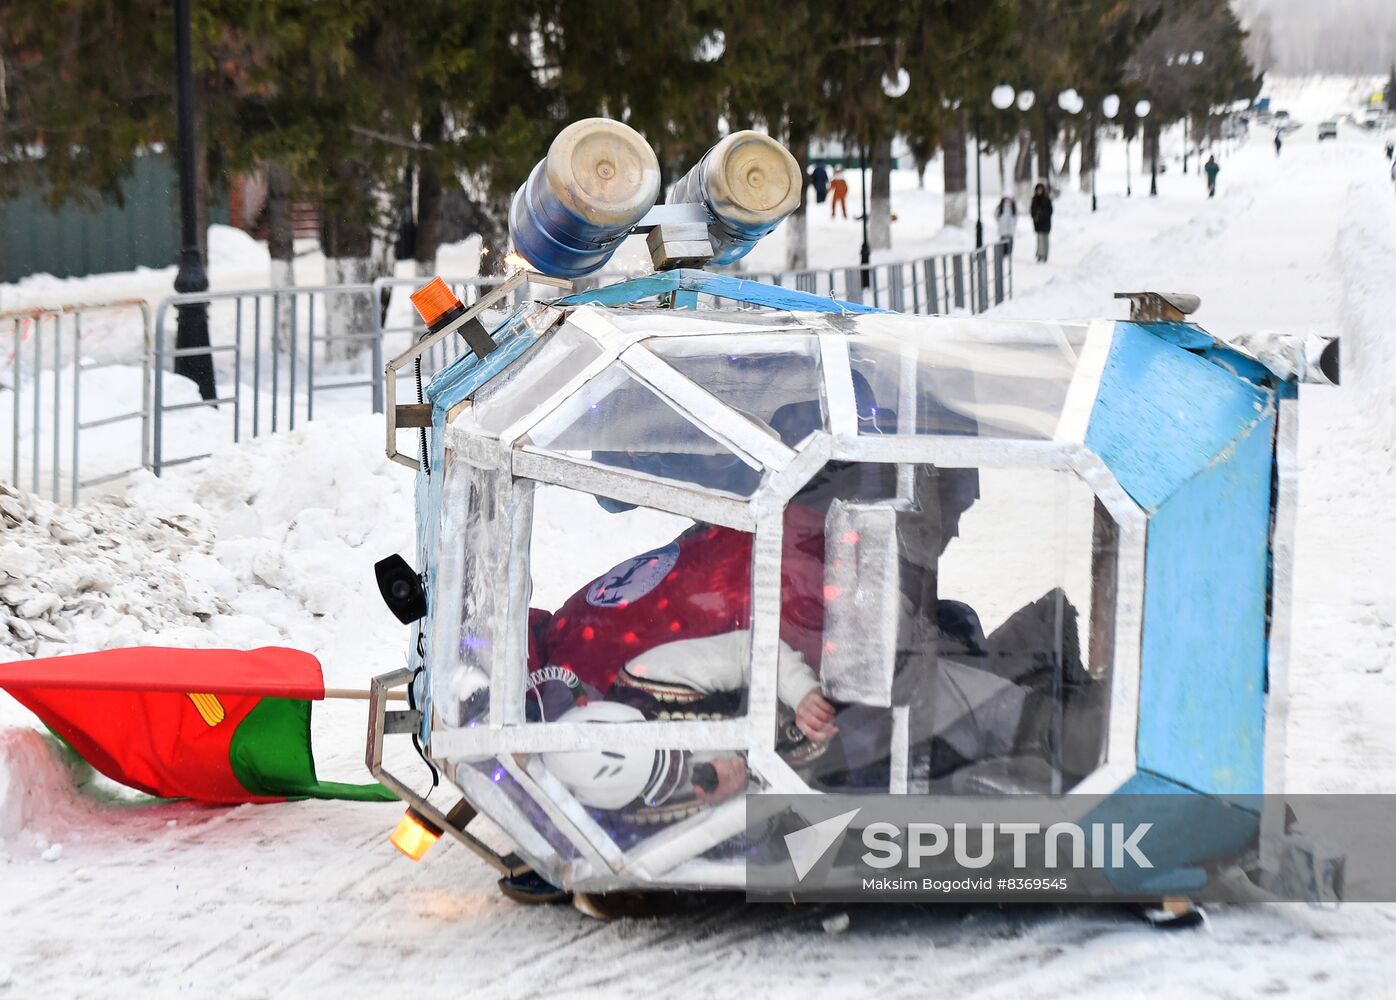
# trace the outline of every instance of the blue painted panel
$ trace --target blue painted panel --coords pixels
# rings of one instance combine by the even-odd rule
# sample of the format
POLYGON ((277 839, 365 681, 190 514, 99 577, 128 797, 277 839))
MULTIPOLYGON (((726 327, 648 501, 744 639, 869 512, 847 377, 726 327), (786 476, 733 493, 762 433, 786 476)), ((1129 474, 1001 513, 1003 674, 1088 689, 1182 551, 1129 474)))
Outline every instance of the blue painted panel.
POLYGON ((778 310, 847 314, 883 313, 888 311, 769 284, 698 270, 684 269, 679 271, 681 288, 778 310))
POLYGON ((677 290, 679 286, 679 271, 667 271, 575 293, 556 300, 554 304, 560 306, 595 304, 614 306, 629 304, 677 290))
POLYGON ((1216 342, 1210 334, 1193 324, 1174 322, 1136 324, 1158 338, 1198 354, 1230 373, 1260 386, 1272 386, 1282 381, 1260 362, 1216 342))
MULTIPOLYGON (((1258 386, 1273 386, 1282 381, 1261 363, 1251 358, 1225 347, 1214 347, 1203 351, 1201 355, 1227 372, 1242 378, 1258 386)), ((1293 385, 1291 381, 1282 384, 1293 385)))
MULTIPOLYGON (((427 446, 430 472, 418 469, 415 492, 418 551, 415 568, 426 577, 427 616, 410 630, 408 663, 414 669, 432 662, 431 636, 433 619, 438 610, 435 589, 438 572, 437 557, 441 551, 440 532, 445 462, 443 426, 441 420, 435 420, 428 432, 427 446), (420 656, 418 650, 419 627, 422 639, 420 656)), ((417 704, 422 712, 422 727, 419 735, 424 744, 429 740, 430 722, 430 687, 426 672, 415 678, 417 704)))
POLYGON ((780 310, 843 314, 880 313, 886 310, 842 301, 772 285, 694 269, 676 269, 574 294, 557 300, 554 304, 564 306, 590 303, 612 306, 630 304, 670 292, 682 290, 706 294, 721 298, 780 310))
POLYGON ((1154 824, 1140 842, 1141 850, 1153 865, 1152 869, 1134 865, 1106 873, 1116 892, 1146 898, 1197 893, 1209 880, 1205 864, 1217 859, 1233 859, 1255 845, 1259 830, 1259 799, 1229 801, 1201 794, 1147 771, 1140 771, 1082 819, 1082 823, 1122 823, 1127 832, 1143 821, 1154 824), (1168 796, 1166 803, 1150 802, 1160 796, 1168 796))
POLYGON ((1214 462, 1165 501, 1149 522, 1146 555, 1138 757, 1139 767, 1202 792, 1253 794, 1262 791, 1267 596, 1274 419, 1270 414, 1214 462))
POLYGON ((1148 512, 1155 512, 1164 501, 1242 433, 1273 411, 1273 391, 1260 388, 1153 334, 1148 326, 1118 323, 1086 437, 1086 444, 1101 457, 1131 497, 1148 512))
POLYGON ((1153 335, 1168 342, 1188 350, 1200 350, 1210 348, 1215 344, 1212 336, 1194 324, 1179 322, 1153 322, 1147 323, 1131 324, 1146 330, 1153 335))

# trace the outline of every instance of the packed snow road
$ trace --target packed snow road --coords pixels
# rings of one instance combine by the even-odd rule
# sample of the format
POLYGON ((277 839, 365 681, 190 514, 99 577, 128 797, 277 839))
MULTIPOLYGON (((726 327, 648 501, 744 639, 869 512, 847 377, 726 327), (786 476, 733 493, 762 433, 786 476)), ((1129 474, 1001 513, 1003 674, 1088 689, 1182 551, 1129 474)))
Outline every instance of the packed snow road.
MULTIPOLYGON (((385 842, 398 807, 314 802, 223 810, 175 804, 133 806, 105 790, 78 792, 47 741, 9 704, 1 713, 0 757, 0 996, 321 996, 455 993, 477 998, 530 996, 983 996, 1373 996, 1388 988, 1396 906, 1349 906, 1335 913, 1294 906, 1218 907, 1204 930, 1165 935, 1112 908, 861 907, 844 934, 825 933, 826 908, 747 907, 730 896, 678 900, 673 915, 597 923, 566 907, 519 908, 496 893, 491 872, 461 848, 444 843, 413 867, 385 842)), ((1094 217, 1085 198, 1066 196, 1058 206, 1055 263, 1034 268, 1019 241, 1019 295, 1005 315, 1064 318, 1122 314, 1112 292, 1147 288, 1196 292, 1204 302, 1197 320, 1223 335, 1263 328, 1344 336, 1344 387, 1303 389, 1298 618, 1289 767, 1297 790, 1396 790, 1394 553, 1395 418, 1388 388, 1396 371, 1396 273, 1396 205, 1377 143, 1290 143, 1280 159, 1260 140, 1225 161, 1218 199, 1208 201, 1199 178, 1167 175, 1158 200, 1104 196, 1094 217)), ((352 684, 400 662, 401 633, 376 603, 369 567, 378 556, 408 546, 409 479, 377 456, 379 425, 366 417, 238 448, 217 465, 135 487, 131 501, 152 514, 188 510, 202 525, 178 570, 191 593, 205 586, 222 602, 202 644, 290 643, 319 652, 334 683, 352 684)), ((317 752, 325 778, 353 777, 362 753, 362 709, 328 705, 316 723, 317 752)), ((201 620, 172 612, 144 641, 191 642, 201 620)))

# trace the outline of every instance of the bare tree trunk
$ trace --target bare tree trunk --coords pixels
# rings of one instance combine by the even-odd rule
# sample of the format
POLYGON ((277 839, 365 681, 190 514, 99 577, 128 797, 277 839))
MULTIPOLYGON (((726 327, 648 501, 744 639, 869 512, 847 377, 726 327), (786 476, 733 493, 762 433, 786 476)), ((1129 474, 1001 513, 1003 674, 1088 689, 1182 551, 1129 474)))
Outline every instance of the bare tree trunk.
MULTIPOLYGON (((270 262, 270 283, 273 288, 294 288, 294 228, 293 209, 294 187, 290 169, 283 163, 269 163, 266 167, 268 189, 267 204, 268 243, 270 262)), ((277 351, 288 350, 294 297, 287 295, 276 299, 273 341, 277 351)))
POLYGON ((892 245, 890 200, 890 186, 892 163, 892 139, 876 139, 871 148, 869 206, 869 244, 872 250, 890 249, 892 245))
POLYGON ((1088 111, 1082 141, 1082 153, 1079 166, 1079 178, 1081 191, 1086 194, 1094 195, 1096 190, 1096 174, 1098 167, 1098 140, 1096 124, 1093 114, 1088 111))
POLYGON ((1014 166, 1015 198, 1021 214, 1031 198, 1034 185, 1033 156, 1034 149, 1030 133, 1024 131, 1019 138, 1017 153, 1014 166))
POLYGON ((943 163, 944 185, 944 226, 964 226, 968 219, 967 168, 966 130, 963 116, 950 116, 942 137, 944 156, 943 163))
POLYGON ((1052 184, 1053 163, 1052 156, 1052 133, 1048 114, 1044 106, 1041 117, 1040 126, 1040 134, 1038 138, 1038 170, 1039 180, 1046 185, 1050 192, 1052 184))
POLYGON ((507 207, 491 205, 467 198, 467 215, 472 221, 472 229, 481 237, 481 256, 479 274, 486 276, 505 273, 504 259, 510 247, 507 226, 499 220, 507 218, 507 207))
POLYGON ((1070 164, 1072 155, 1074 151, 1077 139, 1076 135, 1072 132, 1065 135, 1063 140, 1062 165, 1057 174, 1064 179, 1064 183, 1068 183, 1070 179, 1070 164))
MULTIPOLYGON (((443 205, 441 176, 438 163, 426 156, 418 166, 414 257, 416 276, 428 278, 437 274, 436 260, 441 242, 443 205)), ((434 145, 443 138, 445 123, 439 109, 422 127, 422 142, 434 145)))
POLYGON ((810 188, 806 181, 808 175, 809 143, 810 129, 805 121, 789 120, 786 125, 789 148, 797 161, 803 186, 800 200, 796 208, 784 225, 786 236, 786 270, 805 270, 808 266, 808 231, 807 196, 810 188))
MULTIPOLYGON (((352 161, 341 161, 332 167, 333 188, 322 204, 321 233, 327 284, 365 284, 372 281, 374 240, 371 222, 374 212, 374 199, 360 165, 352 161)), ((327 293, 325 300, 326 357, 331 360, 351 358, 365 342, 347 338, 372 331, 374 305, 366 292, 327 293)))

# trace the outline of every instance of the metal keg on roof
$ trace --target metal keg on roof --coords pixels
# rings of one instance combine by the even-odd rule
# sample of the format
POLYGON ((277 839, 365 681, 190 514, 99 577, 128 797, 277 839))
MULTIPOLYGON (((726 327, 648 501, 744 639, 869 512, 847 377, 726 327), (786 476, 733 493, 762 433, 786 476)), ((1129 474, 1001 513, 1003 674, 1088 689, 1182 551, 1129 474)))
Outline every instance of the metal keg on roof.
POLYGON ((804 188, 799 167, 793 156, 775 140, 763 134, 748 130, 731 134, 715 144, 676 185, 669 200, 676 203, 702 203, 716 220, 710 231, 714 246, 713 265, 729 264, 744 256, 798 206, 804 188))
POLYGON ((619 121, 592 117, 571 124, 554 139, 545 158, 536 164, 525 183, 515 192, 510 211, 510 227, 515 250, 539 271, 563 277, 580 277, 601 268, 632 229, 654 205, 660 192, 660 167, 652 148, 638 132, 619 121))

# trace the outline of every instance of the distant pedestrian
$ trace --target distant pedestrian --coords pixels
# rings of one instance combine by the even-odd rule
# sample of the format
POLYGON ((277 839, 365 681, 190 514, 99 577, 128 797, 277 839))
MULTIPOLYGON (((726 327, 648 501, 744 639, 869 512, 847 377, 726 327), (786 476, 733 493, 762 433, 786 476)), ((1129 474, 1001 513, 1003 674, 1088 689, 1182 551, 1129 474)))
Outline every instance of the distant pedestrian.
POLYGON ((1006 243, 1006 253, 1011 256, 1016 233, 1017 219, 1016 201, 1010 196, 1004 195, 996 208, 995 215, 1000 241, 1006 243))
POLYGON ((1216 161, 1214 156, 1210 156, 1204 167, 1207 179, 1209 198, 1215 197, 1217 178, 1220 168, 1216 161))
POLYGON ((1047 262, 1049 252, 1049 236, 1052 226, 1053 204, 1044 184, 1038 183, 1030 207, 1030 213, 1037 239, 1036 261, 1047 262))
POLYGON ((1393 155, 1396 150, 1396 143, 1391 140, 1387 140, 1385 144, 1385 155, 1388 160, 1393 160, 1393 155))
POLYGON ((816 163, 810 175, 810 180, 814 188, 817 204, 823 204, 826 200, 829 182, 828 172, 822 163, 816 163))
POLYGON ((1281 134, 1278 130, 1275 135, 1274 142, 1277 157, 1280 155, 1282 146, 1282 139, 1281 134))
POLYGON ((836 164, 829 189, 831 197, 831 219, 835 217, 841 206, 844 219, 848 218, 846 199, 848 192, 848 184, 842 166, 836 164))

